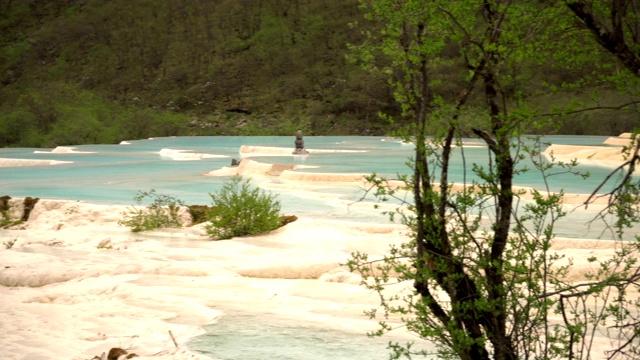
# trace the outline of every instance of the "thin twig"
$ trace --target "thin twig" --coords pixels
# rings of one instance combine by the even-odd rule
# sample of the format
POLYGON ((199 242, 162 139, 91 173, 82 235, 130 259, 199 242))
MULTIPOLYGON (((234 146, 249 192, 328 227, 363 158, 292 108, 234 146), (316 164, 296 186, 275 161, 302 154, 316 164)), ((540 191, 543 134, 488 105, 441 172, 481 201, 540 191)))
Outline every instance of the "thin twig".
POLYGON ((547 113, 538 115, 540 117, 554 116, 574 114, 590 111, 597 110, 620 110, 630 106, 635 105, 640 103, 640 101, 634 101, 617 106, 597 106, 575 110, 570 111, 560 112, 547 113))
POLYGON ((178 344, 171 330, 168 331, 168 332, 176 348, 179 348, 178 344))

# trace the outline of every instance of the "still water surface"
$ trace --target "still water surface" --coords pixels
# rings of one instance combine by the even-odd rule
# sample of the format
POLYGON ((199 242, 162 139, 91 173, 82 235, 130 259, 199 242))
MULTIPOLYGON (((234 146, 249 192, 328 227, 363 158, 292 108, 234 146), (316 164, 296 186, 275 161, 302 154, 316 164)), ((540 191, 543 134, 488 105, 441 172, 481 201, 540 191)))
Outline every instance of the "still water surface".
MULTIPOLYGON (((172 137, 132 141, 125 145, 78 145, 73 150, 83 153, 49 153, 51 149, 7 148, 0 149, 0 158, 8 158, 71 161, 71 163, 52 166, 37 166, 0 168, 0 185, 3 194, 19 197, 25 196, 81 200, 106 203, 131 203, 137 191, 155 189, 159 192, 173 195, 189 203, 211 203, 208 194, 219 189, 225 178, 207 177, 202 175, 230 164, 232 158, 240 159, 239 149, 242 144, 261 146, 293 148, 293 137, 172 137), (182 150, 195 154, 205 154, 204 158, 193 161, 178 160, 160 153, 164 149, 182 150)), ((306 148, 315 149, 355 150, 361 152, 318 154, 304 157, 282 156, 263 156, 255 158, 260 162, 307 165, 313 167, 304 171, 327 173, 375 173, 392 178, 408 173, 406 163, 412 152, 412 146, 393 139, 378 137, 305 137, 306 148)), ((327 196, 316 196, 320 201, 313 201, 314 195, 335 194, 346 203, 360 198, 362 191, 357 185, 323 184, 297 191, 301 187, 293 184, 272 187, 281 193, 285 210, 319 213, 335 211, 336 204, 326 200, 327 196)), ((592 191, 611 169, 583 165, 579 170, 592 173, 591 179, 583 180, 571 175, 553 176, 552 191, 564 188, 566 192, 584 193, 592 191)), ((465 149, 465 164, 457 150, 451 173, 452 181, 459 182, 474 179, 470 172, 473 163, 486 164, 487 149, 475 140, 468 139, 472 146, 465 149)), ((551 136, 546 141, 561 144, 599 145, 606 137, 587 137, 551 136)), ((516 185, 542 187, 542 178, 537 172, 531 171, 516 177, 516 185)), ((525 160, 520 165, 531 168, 529 161, 525 160)))

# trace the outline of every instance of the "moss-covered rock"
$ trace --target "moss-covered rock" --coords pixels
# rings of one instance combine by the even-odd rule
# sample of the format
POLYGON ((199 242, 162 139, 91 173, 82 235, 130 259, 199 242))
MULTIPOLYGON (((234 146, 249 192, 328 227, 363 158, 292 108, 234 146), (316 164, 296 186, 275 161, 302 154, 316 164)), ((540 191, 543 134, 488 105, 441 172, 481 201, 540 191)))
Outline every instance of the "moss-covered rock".
POLYGON ((188 205, 188 209, 192 219, 192 225, 200 224, 208 221, 208 213, 211 209, 211 206, 205 205, 188 205))
POLYGON ((293 215, 285 215, 281 216, 281 226, 284 226, 297 220, 298 218, 297 216, 293 215))
POLYGON ((5 211, 9 211, 9 201, 11 198, 11 196, 5 195, 1 197, 0 198, 0 211, 5 212, 5 211))

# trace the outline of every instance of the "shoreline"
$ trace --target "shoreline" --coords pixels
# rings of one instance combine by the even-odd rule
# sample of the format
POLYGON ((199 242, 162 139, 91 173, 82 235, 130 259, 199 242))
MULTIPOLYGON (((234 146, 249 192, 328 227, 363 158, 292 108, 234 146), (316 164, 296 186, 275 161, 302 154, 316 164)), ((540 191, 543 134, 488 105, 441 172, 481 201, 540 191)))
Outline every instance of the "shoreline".
MULTIPOLYGON (((381 256, 391 245, 407 239, 404 227, 393 224, 366 224, 358 222, 300 217, 297 221, 267 234, 220 241, 209 240, 201 226, 167 229, 135 234, 116 224, 126 206, 94 204, 76 201, 44 199, 37 203, 29 220, 17 229, 0 231, 1 242, 14 241, 10 248, 0 248, 0 291, 3 301, 0 305, 0 329, 6 336, 2 341, 5 359, 41 359, 62 358, 76 360, 88 360, 114 347, 120 347, 145 359, 214 359, 187 347, 190 340, 204 333, 207 325, 213 324, 229 309, 249 308, 254 313, 296 313, 299 319, 317 319, 319 311, 326 311, 330 320, 322 326, 348 326, 363 333, 372 329, 376 323, 362 318, 362 310, 376 303, 369 293, 358 285, 359 277, 342 267, 353 251, 365 251, 373 256, 381 256), (337 322, 331 312, 337 305, 347 309, 337 322), (175 336, 176 347, 169 332, 175 336)), ((557 238, 552 250, 575 257, 577 265, 570 275, 575 281, 592 268, 584 259, 593 254, 601 255, 615 248, 616 241, 557 238)))
MULTIPOLYGON (((203 326, 216 320, 220 312, 202 305, 171 310, 171 302, 153 301, 149 296, 170 296, 149 286, 144 284, 144 277, 151 279, 172 276, 202 276, 203 272, 191 271, 186 267, 177 265, 167 267, 162 261, 153 258, 152 244, 159 246, 163 238, 173 238, 179 235, 171 232, 141 235, 131 233, 128 228, 117 226, 117 217, 127 206, 99 205, 67 200, 40 200, 32 212, 30 220, 20 225, 20 229, 0 230, 3 246, 0 253, 0 290, 4 302, 0 306, 0 328, 7 337, 1 342, 4 351, 3 359, 91 359, 118 346, 138 355, 140 359, 212 359, 183 346, 192 338, 204 332, 203 326), (175 346, 169 332, 174 335, 179 347, 175 346)), ((193 241, 203 240, 196 233, 188 231, 181 235, 193 241)), ((188 304, 188 299, 175 298, 176 302, 188 304)))
MULTIPOLYGON (((44 199, 37 203, 29 220, 15 229, 0 231, 1 243, 13 242, 10 248, 0 248, 0 291, 3 301, 0 305, 0 330, 9 335, 1 341, 5 359, 45 359, 58 358, 88 360, 117 346, 138 355, 140 359, 214 359, 188 348, 189 341, 205 332, 204 327, 217 321, 225 307, 242 303, 261 303, 262 311, 272 311, 271 299, 275 291, 282 297, 290 286, 329 286, 369 296, 354 283, 358 281, 339 265, 348 259, 350 251, 371 240, 378 241, 380 246, 388 244, 387 235, 395 239, 402 238, 396 225, 371 225, 331 220, 304 218, 265 235, 220 241, 209 240, 201 226, 167 229, 136 234, 117 224, 119 214, 126 206, 94 204, 76 201, 44 199), (234 288, 242 289, 243 293, 229 292, 234 288), (174 344, 169 331, 174 335, 179 347, 174 344)), ((353 318, 360 318, 360 311, 353 311, 353 318)))

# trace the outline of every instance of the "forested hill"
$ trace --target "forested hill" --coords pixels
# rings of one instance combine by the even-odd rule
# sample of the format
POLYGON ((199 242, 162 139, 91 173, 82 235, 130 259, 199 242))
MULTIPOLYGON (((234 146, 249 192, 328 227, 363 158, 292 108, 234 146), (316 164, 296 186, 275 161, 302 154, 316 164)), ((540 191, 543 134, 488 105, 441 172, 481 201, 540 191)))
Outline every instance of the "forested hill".
MULTIPOLYGON (((348 44, 361 43, 368 25, 356 0, 0 0, 0 146, 49 146, 84 143, 109 143, 152 136, 191 135, 292 135, 298 128, 315 135, 347 134, 362 135, 387 133, 389 122, 380 119, 378 113, 398 114, 398 110, 385 79, 367 72, 347 60, 348 44)), ((604 123, 601 113, 586 112, 567 118, 568 122, 555 131, 580 134, 591 133, 607 134, 628 131, 638 114, 623 112, 607 113, 604 123)), ((549 69, 537 69, 553 82, 563 82, 564 75, 549 69)), ((603 87, 598 89, 601 102, 616 96, 603 87)), ((593 92, 575 91, 571 94, 590 98, 593 92)), ((440 80, 446 89, 448 74, 442 74, 440 80)))

